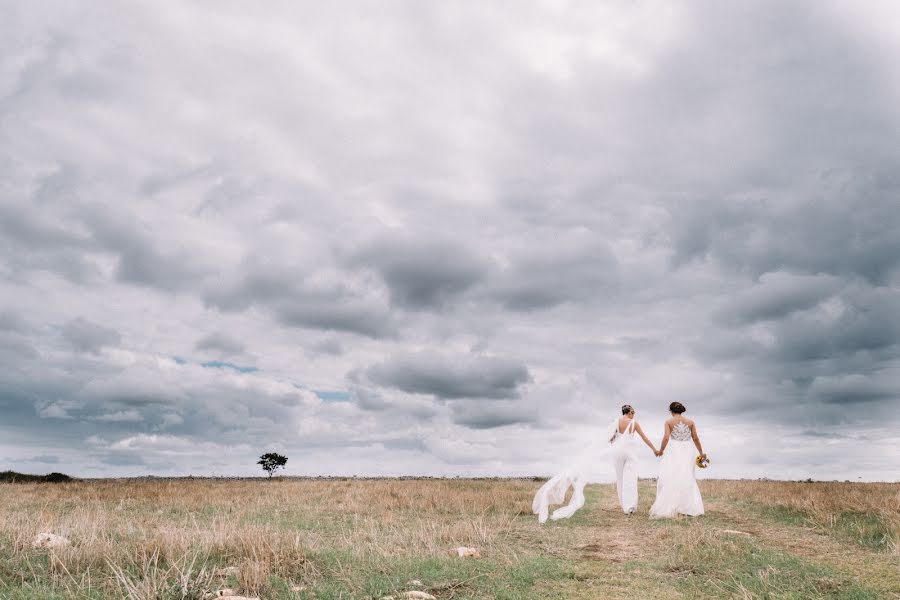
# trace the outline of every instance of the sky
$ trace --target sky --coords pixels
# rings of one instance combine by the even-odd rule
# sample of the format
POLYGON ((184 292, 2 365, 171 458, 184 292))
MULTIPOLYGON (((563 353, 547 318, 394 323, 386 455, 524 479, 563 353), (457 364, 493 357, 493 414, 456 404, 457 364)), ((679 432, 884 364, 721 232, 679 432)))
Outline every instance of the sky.
MULTIPOLYGON (((91 477, 139 475, 264 475, 255 461, 266 450, 287 455, 287 475, 550 475, 597 437, 627 402, 644 428, 658 444, 670 401, 684 402, 712 462, 704 477, 899 480, 900 467, 900 10, 893 2, 477 2, 338 2, 4 2, 0 34, 0 468, 91 477)), ((638 472, 652 477, 656 461, 645 447, 638 472)))

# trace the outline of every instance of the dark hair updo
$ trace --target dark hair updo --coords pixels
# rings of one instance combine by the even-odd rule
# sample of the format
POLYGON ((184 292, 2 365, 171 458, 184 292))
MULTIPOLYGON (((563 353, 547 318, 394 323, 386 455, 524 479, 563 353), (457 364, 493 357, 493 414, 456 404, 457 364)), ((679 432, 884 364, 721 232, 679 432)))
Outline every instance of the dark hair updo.
POLYGON ((681 403, 676 401, 671 403, 669 407, 669 410, 671 413, 678 414, 684 413, 686 410, 685 406, 681 403))
POLYGON ((631 413, 634 410, 631 405, 626 404, 621 407, 622 413, 624 415, 631 413))

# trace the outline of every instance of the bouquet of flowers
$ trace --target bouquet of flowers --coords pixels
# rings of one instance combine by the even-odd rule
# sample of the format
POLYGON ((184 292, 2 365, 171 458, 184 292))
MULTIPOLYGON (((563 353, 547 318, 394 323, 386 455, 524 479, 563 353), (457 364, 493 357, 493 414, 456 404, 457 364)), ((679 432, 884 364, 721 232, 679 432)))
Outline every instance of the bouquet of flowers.
POLYGON ((695 460, 697 467, 704 469, 708 467, 710 462, 708 458, 705 454, 697 456, 695 460))

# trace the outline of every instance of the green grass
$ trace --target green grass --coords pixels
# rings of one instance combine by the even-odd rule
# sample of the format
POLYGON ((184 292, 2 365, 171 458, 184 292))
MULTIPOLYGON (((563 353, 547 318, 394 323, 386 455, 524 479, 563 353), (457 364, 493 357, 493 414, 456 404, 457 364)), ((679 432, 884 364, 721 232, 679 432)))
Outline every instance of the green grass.
MULTIPOLYGON (((302 591, 293 591, 294 582, 304 581, 304 571, 268 577, 262 588, 252 591, 269 600, 379 598, 411 589, 429 591, 442 597, 465 598, 496 598, 500 600, 536 600, 547 597, 535 585, 572 577, 571 566, 559 558, 537 556, 511 560, 460 560, 454 557, 399 558, 387 560, 355 556, 349 552, 328 550, 309 554, 309 558, 320 576, 304 583, 302 591), (410 586, 412 580, 422 581, 422 586, 410 586)), ((59 580, 54 586, 52 571, 47 553, 34 551, 21 556, 25 559, 17 564, 0 558, 0 597, 4 600, 99 600, 111 598, 108 591, 76 589, 70 593, 59 580)), ((155 597, 159 600, 183 600, 181 588, 173 579, 155 597)), ((121 568, 128 579, 137 583, 147 575, 138 564, 125 564, 121 568)), ((208 556, 208 563, 199 563, 195 571, 204 566, 210 569, 229 564, 222 557, 208 556)), ((225 587, 239 588, 239 582, 233 575, 220 584, 225 587)), ((161 559, 155 567, 165 572, 170 566, 161 559)), ((186 598, 199 598, 202 592, 195 588, 186 598)))
POLYGON ((842 512, 825 523, 818 522, 812 515, 804 511, 782 506, 767 506, 753 505, 761 514, 772 521, 789 526, 818 528, 826 533, 839 539, 852 542, 860 546, 884 552, 890 548, 891 532, 889 524, 881 515, 848 511, 842 512))
POLYGON ((852 512, 842 512, 832 528, 840 535, 855 542, 861 546, 881 550, 888 550, 891 533, 888 523, 881 515, 852 512))
MULTIPOLYGON (((415 559, 369 560, 356 558, 347 553, 327 552, 310 556, 324 577, 299 594, 300 598, 334 599, 351 597, 378 598, 411 589, 418 589, 439 595, 457 598, 537 599, 545 597, 535 589, 536 582, 546 582, 571 577, 571 571, 562 560, 549 557, 526 557, 509 563, 489 559, 473 560, 459 560, 452 557, 415 559), (410 581, 419 580, 423 586, 411 586, 410 581)), ((270 584, 270 594, 286 587, 283 581, 273 580, 270 584)), ((289 594, 283 598, 298 598, 289 594)))
POLYGON ((708 532, 697 532, 701 539, 675 545, 673 556, 661 563, 661 568, 676 575, 679 588, 690 597, 730 597, 771 598, 804 600, 814 598, 849 600, 874 600, 882 597, 876 591, 866 588, 850 577, 836 573, 829 568, 807 561, 783 551, 765 547, 740 535, 718 534, 712 535, 708 532))
POLYGON ((807 527, 816 525, 804 512, 784 506, 763 506, 750 504, 764 516, 778 523, 791 526, 805 526, 807 527))

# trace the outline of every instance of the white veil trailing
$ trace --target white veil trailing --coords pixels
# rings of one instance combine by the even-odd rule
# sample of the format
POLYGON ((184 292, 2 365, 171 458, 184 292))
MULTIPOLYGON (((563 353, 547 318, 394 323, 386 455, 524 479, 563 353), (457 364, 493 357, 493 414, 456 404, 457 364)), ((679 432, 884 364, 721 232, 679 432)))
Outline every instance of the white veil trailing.
POLYGON ((610 468, 611 442, 615 437, 618 425, 618 417, 606 427, 596 433, 592 440, 586 444, 582 452, 569 458, 568 463, 539 489, 534 498, 532 508, 540 523, 545 523, 548 518, 556 520, 570 517, 584 505, 584 489, 585 485, 607 479, 610 468), (574 489, 569 503, 558 508, 549 514, 550 505, 562 503, 570 486, 574 489))

